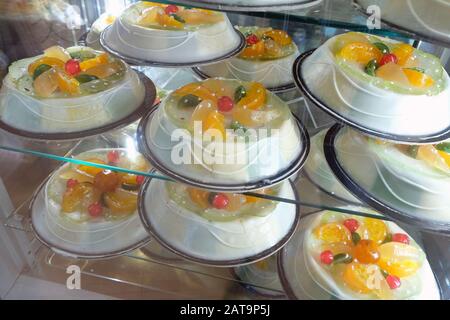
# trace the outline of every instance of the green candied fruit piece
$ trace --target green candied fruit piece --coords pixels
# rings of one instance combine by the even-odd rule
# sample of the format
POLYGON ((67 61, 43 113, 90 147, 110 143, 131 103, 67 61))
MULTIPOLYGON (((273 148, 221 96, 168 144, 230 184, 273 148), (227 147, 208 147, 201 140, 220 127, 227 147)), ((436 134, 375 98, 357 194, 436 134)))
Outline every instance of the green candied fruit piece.
POLYGON ((46 71, 50 70, 52 67, 50 65, 46 64, 40 64, 35 70, 33 74, 33 80, 34 80, 39 76, 46 71))
POLYGON ((180 100, 178 102, 178 106, 182 108, 193 108, 197 106, 202 100, 201 98, 195 95, 191 94, 187 94, 187 95, 182 96, 180 100))
POLYGON ((436 145, 436 149, 450 154, 450 142, 444 142, 436 145))
POLYGON ((416 145, 410 145, 412 146, 408 146, 407 151, 408 155, 412 157, 413 158, 417 158, 418 151, 419 147, 416 145))
POLYGON ((381 42, 376 42, 372 44, 379 49, 383 54, 387 54, 391 52, 390 51, 389 47, 385 44, 381 42))
POLYGON ((186 21, 178 15, 176 14, 171 14, 172 17, 177 21, 184 24, 185 22, 186 24, 186 21))
POLYGON ((376 71, 378 68, 378 63, 376 59, 369 61, 365 68, 365 72, 370 75, 372 76, 376 76, 376 71))
POLYGON ((247 95, 247 92, 244 86, 241 85, 237 87, 235 91, 234 96, 235 103, 239 102, 239 101, 247 95))
POLYGON ((72 59, 75 59, 83 61, 89 59, 95 58, 96 56, 96 54, 88 50, 82 50, 70 53, 69 53, 72 59))
POLYGON ((86 83, 94 80, 98 80, 99 78, 93 75, 83 74, 81 74, 75 77, 77 81, 79 81, 81 83, 86 83))

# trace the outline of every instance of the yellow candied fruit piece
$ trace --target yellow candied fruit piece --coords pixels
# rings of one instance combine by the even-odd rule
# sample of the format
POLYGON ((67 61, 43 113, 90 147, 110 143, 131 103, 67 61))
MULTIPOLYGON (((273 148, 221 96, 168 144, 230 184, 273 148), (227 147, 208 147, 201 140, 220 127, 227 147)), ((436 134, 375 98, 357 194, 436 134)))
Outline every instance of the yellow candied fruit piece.
POLYGON ((201 208, 204 209, 208 208, 210 206, 208 200, 209 193, 210 192, 199 189, 193 188, 188 188, 188 193, 191 200, 197 205, 201 208))
POLYGON ((445 171, 448 170, 448 165, 447 158, 443 158, 437 149, 432 145, 421 145, 418 149, 417 155, 417 159, 424 161, 429 165, 435 168, 440 169, 445 171))
POLYGON ((74 78, 68 76, 62 72, 58 72, 56 74, 57 76, 57 80, 59 89, 63 92, 72 95, 78 94, 80 92, 79 87, 79 82, 74 78))
POLYGON ((450 168, 450 154, 445 152, 445 151, 438 150, 438 154, 443 158, 449 168, 450 168))
POLYGON ((385 222, 379 219, 369 218, 367 217, 363 219, 363 226, 365 229, 365 235, 368 240, 371 240, 378 244, 382 243, 385 240, 388 233, 388 230, 386 225, 385 222))
POLYGON ((146 9, 143 13, 139 18, 137 22, 138 25, 146 27, 149 26, 153 25, 158 24, 159 15, 164 14, 162 8, 160 7, 151 7, 153 8, 146 9))
POLYGON ((217 103, 217 95, 216 95, 207 88, 200 83, 196 82, 198 83, 190 83, 176 90, 173 94, 177 96, 184 96, 190 94, 194 95, 202 99, 203 100, 209 100, 215 103, 217 103))
POLYGON ((55 69, 51 69, 46 71, 40 75, 34 80, 33 85, 34 90, 37 96, 42 97, 49 97, 57 90, 58 86, 58 81, 55 69))
POLYGON ((203 132, 205 132, 211 129, 215 129, 219 131, 222 136, 223 140, 225 137, 225 117, 223 114, 216 110, 213 111, 208 113, 206 117, 203 121, 203 132))
POLYGON ((314 231, 315 236, 319 239, 327 243, 345 242, 349 242, 351 239, 351 235, 349 230, 344 226, 340 224, 336 223, 327 223, 317 227, 314 231))
POLYGON ((403 69, 403 71, 408 79, 409 83, 413 86, 421 88, 426 88, 430 87, 434 84, 434 80, 429 76, 424 73, 421 72, 413 69, 403 69))
POLYGON ((402 85, 406 86, 410 86, 410 82, 409 82, 408 78, 404 72, 402 67, 395 63, 391 62, 386 64, 382 66, 376 70, 376 76, 385 80, 395 82, 402 85))
POLYGON ((416 273, 421 266, 421 254, 419 250, 415 247, 407 244, 396 242, 389 242, 379 246, 378 249, 380 256, 379 260, 377 262, 378 266, 390 274, 394 275, 401 278, 410 276, 416 273))
POLYGON ((85 60, 85 61, 80 62, 79 66, 80 66, 81 71, 85 71, 92 68, 102 64, 106 64, 109 60, 108 54, 104 52, 104 53, 99 54, 97 57, 85 60))
POLYGON ((239 56, 240 58, 253 59, 259 58, 263 57, 265 50, 265 46, 264 41, 260 41, 255 44, 251 45, 247 47, 241 52, 239 56))
POLYGON ((172 16, 170 16, 166 14, 159 14, 157 18, 158 24, 163 27, 168 28, 179 29, 183 29, 185 24, 177 20, 172 16))
POLYGON ((69 53, 63 48, 60 46, 53 46, 44 50, 44 55, 45 57, 49 57, 56 58, 64 62, 64 63, 68 61, 71 57, 69 53))
POLYGON ((278 44, 282 46, 284 46, 288 45, 292 43, 292 39, 285 31, 279 30, 272 30, 265 32, 264 35, 271 38, 278 44))
POLYGON ((183 10, 178 12, 177 15, 181 17, 186 23, 192 25, 211 24, 223 21, 223 15, 210 11, 206 11, 197 9, 190 9, 188 10, 183 10))
POLYGON ((382 55, 381 51, 375 46, 369 43, 358 42, 354 42, 346 45, 338 52, 337 56, 341 58, 359 63, 365 65, 372 60, 376 60, 378 61, 381 59, 382 55))
POLYGON ((411 45, 402 43, 397 45, 393 48, 391 53, 395 55, 397 57, 398 61, 397 63, 401 66, 405 66, 412 56, 414 52, 415 49, 411 45))
POLYGON ((86 70, 84 73, 86 74, 95 76, 101 79, 103 79, 112 75, 118 72, 119 72, 122 67, 118 61, 116 61, 109 63, 99 64, 86 70))
POLYGON ((240 107, 246 109, 250 109, 255 110, 259 109, 265 105, 266 101, 266 90, 262 84, 257 82, 251 82, 250 87, 247 92, 246 96, 241 99, 237 104, 237 107, 240 107))
POLYGON ((33 75, 36 68, 41 65, 44 64, 50 65, 50 66, 59 68, 64 69, 64 65, 65 65, 63 61, 57 58, 51 57, 43 57, 38 59, 31 63, 28 67, 28 74, 33 75))
POLYGON ((344 271, 342 279, 347 286, 352 290, 359 293, 363 294, 367 294, 371 291, 368 286, 371 275, 369 267, 370 265, 361 264, 356 262, 351 263, 346 265, 344 271))
POLYGON ((117 188, 114 192, 106 192, 103 197, 104 201, 106 205, 110 210, 111 214, 115 215, 124 214, 131 214, 136 210, 137 206, 137 194, 131 193, 117 188))
MULTIPOLYGON (((77 169, 82 172, 87 174, 90 176, 94 176, 99 173, 103 171, 104 169, 88 165, 79 165, 77 169)), ((88 159, 84 161, 96 164, 100 164, 104 165, 106 164, 103 160, 94 158, 90 159, 88 159)))

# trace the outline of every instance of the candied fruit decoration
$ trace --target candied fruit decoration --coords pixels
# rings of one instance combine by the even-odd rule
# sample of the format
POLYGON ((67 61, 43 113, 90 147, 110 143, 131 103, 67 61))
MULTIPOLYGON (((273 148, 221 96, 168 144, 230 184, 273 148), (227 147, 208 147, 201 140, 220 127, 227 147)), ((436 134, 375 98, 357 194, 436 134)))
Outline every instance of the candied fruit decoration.
POLYGON ((139 175, 137 175, 136 178, 136 182, 139 186, 140 185, 145 181, 145 176, 139 175))
POLYGON ((322 251, 330 250, 331 251, 337 254, 341 253, 345 253, 350 254, 352 253, 353 246, 348 242, 347 243, 341 242, 335 242, 333 243, 324 243, 320 246, 322 251))
MULTIPOLYGON (((219 131, 223 139, 225 138, 225 116, 216 110, 214 111, 213 111, 208 114, 203 122, 203 132, 206 132, 211 129, 214 129, 219 131)), ((210 133, 213 134, 213 132, 210 133)))
POLYGON ((266 118, 262 116, 262 112, 259 112, 255 110, 247 109, 240 107, 235 107, 232 111, 232 116, 233 120, 242 126, 249 128, 253 128, 258 127, 266 123, 266 118))
POLYGON ((421 145, 418 150, 417 153, 417 159, 421 160, 425 162, 432 167, 442 170, 446 172, 447 172, 449 168, 447 160, 447 158, 442 157, 442 152, 440 152, 432 145, 421 145))
POLYGON ((215 103, 217 103, 217 95, 216 95, 207 88, 206 87, 201 84, 203 83, 194 82, 196 83, 190 83, 176 90, 173 94, 180 97, 184 96, 189 95, 189 94, 194 95, 202 99, 203 100, 209 100, 215 103))
POLYGON ((119 72, 122 68, 121 64, 117 61, 114 61, 114 62, 97 65, 86 70, 86 74, 93 76, 94 76, 101 79, 106 78, 119 72))
MULTIPOLYGON (((79 165, 77 169, 82 172, 87 174, 93 177, 100 172, 104 170, 104 169, 88 165, 79 165)), ((94 159, 90 159, 84 160, 87 162, 104 165, 106 164, 104 161, 99 159, 93 158, 94 159)))
POLYGON ((228 112, 232 110, 234 105, 233 99, 227 96, 223 96, 218 99, 218 110, 221 112, 228 112))
POLYGON ((35 92, 37 96, 47 98, 45 97, 49 97, 57 90, 58 86, 58 78, 56 73, 54 69, 50 69, 50 70, 44 72, 35 79, 33 83, 33 87, 35 92))
POLYGON ((269 40, 264 41, 265 51, 265 56, 268 58, 278 58, 283 56, 283 52, 282 48, 278 43, 271 39, 267 39, 269 40))
POLYGON ((52 67, 49 65, 45 64, 41 64, 35 69, 32 78, 33 76, 33 80, 34 80, 38 77, 43 73, 46 71, 50 70, 52 67))
POLYGON ((138 25, 146 27, 157 24, 158 22, 158 16, 162 14, 163 14, 163 9, 160 7, 150 7, 152 8, 145 9, 143 13, 140 17, 137 22, 138 25))
POLYGON ((410 82, 409 82, 408 78, 404 72, 402 67, 395 63, 390 62, 380 67, 376 70, 376 76, 383 79, 388 81, 392 81, 405 86, 410 86, 410 82))
POLYGON ((254 262, 254 266, 258 269, 265 271, 268 271, 269 269, 269 264, 267 260, 261 260, 259 261, 255 263, 254 262))
POLYGON ((387 275, 386 280, 389 286, 389 288, 393 290, 399 288, 401 286, 401 282, 400 278, 394 275, 387 275))
POLYGON ((397 57, 398 61, 397 63, 401 66, 405 66, 406 64, 412 60, 413 54, 415 49, 411 45, 402 43, 397 45, 393 48, 392 53, 397 57))
POLYGON ((278 44, 282 46, 286 46, 292 43, 292 39, 285 31, 279 30, 272 30, 264 32, 264 36, 272 39, 278 44))
POLYGON ((95 175, 94 182, 94 187, 103 192, 111 192, 115 190, 119 185, 120 183, 120 179, 119 175, 115 172, 108 170, 103 170, 95 175))
POLYGON ((60 71, 57 71, 56 74, 57 78, 58 86, 61 92, 71 95, 79 94, 80 92, 79 85, 80 85, 78 81, 74 78, 70 77, 64 73, 60 71))
POLYGON ((71 57, 69 53, 63 48, 60 46, 53 46, 44 50, 44 56, 46 57, 55 58, 60 60, 64 62, 64 63, 68 61, 71 57))
POLYGON ((346 265, 344 271, 342 279, 347 286, 352 290, 358 293, 365 294, 369 293, 371 291, 368 286, 371 275, 372 277, 371 266, 373 265, 366 265, 355 262, 346 265))
POLYGON ((316 228, 314 232, 317 238, 327 243, 344 242, 349 242, 351 239, 351 235, 347 228, 340 224, 336 223, 327 223, 316 228))
POLYGON ((228 82, 222 80, 211 78, 202 82, 202 86, 209 90, 211 93, 217 97, 226 96, 233 97, 234 95, 234 86, 228 82))
POLYGON ((78 74, 81 70, 79 63, 79 61, 75 59, 69 59, 65 64, 65 70, 68 74, 73 75, 74 75, 78 74))
POLYGON ((434 82, 433 78, 427 75, 423 72, 415 69, 403 69, 403 71, 407 78, 410 84, 413 86, 421 88, 427 88, 433 86, 434 82))
POLYGON ((403 233, 396 233, 394 234, 393 234, 391 239, 392 241, 406 244, 410 244, 409 236, 403 233))
POLYGON ((369 218, 364 218, 363 222, 365 231, 365 238, 373 241, 377 244, 381 244, 385 239, 388 233, 388 230, 386 225, 385 222, 379 219, 369 218))
POLYGON ((261 108, 265 105, 267 96, 266 90, 262 84, 257 82, 252 82, 249 87, 246 94, 237 104, 237 106, 242 108, 247 109, 257 110, 261 108))
POLYGON ((377 262, 378 266, 390 274, 394 275, 401 278, 410 276, 416 273, 421 266, 421 260, 422 256, 420 251, 416 247, 398 242, 389 242, 379 246, 378 250, 380 254, 380 258, 377 262))
POLYGON ((211 24, 223 21, 223 16, 220 14, 214 13, 213 11, 196 9, 190 9, 188 10, 184 10, 180 11, 177 13, 187 24, 194 25, 211 24))
POLYGON ((168 15, 173 14, 178 12, 179 10, 178 6, 171 4, 172 5, 168 5, 164 10, 164 12, 168 15))
POLYGON ((42 57, 29 64, 28 69, 28 73, 33 76, 35 71, 40 65, 44 64, 48 65, 52 67, 57 67, 63 69, 64 67, 64 62, 61 60, 56 58, 50 57, 42 57))
POLYGON ((374 241, 368 240, 361 240, 354 246, 353 251, 353 255, 358 261, 359 262, 365 264, 373 264, 377 262, 379 260, 380 256, 377 245, 374 241))
POLYGON ((109 163, 117 163, 119 161, 120 157, 120 152, 117 150, 112 150, 107 153, 107 158, 109 163))
POLYGON ((343 224, 350 232, 354 232, 358 229, 359 225, 359 222, 355 219, 351 219, 353 218, 344 220, 343 224))
POLYGON ((246 202, 246 196, 245 196, 241 194, 227 194, 228 200, 228 204, 225 209, 228 211, 236 211, 240 209, 246 202))
POLYGON ((260 41, 257 35, 253 34, 251 34, 246 37, 246 44, 250 46, 251 46, 259 42, 260 41))
POLYGON ((357 42, 345 45, 338 53, 337 56, 341 58, 359 63, 366 65, 369 61, 374 60, 380 61, 382 54, 379 49, 375 46, 369 43, 357 42))
POLYGON ((363 34, 355 32, 348 32, 337 37, 336 40, 334 47, 334 52, 338 52, 344 47, 349 44, 354 43, 370 43, 366 36, 363 34))
POLYGON ((93 185, 89 183, 79 183, 72 187, 73 188, 68 188, 64 194, 63 197, 61 206, 62 212, 70 213, 79 210, 83 210, 82 205, 85 200, 91 200, 96 201, 95 196, 93 185))
POLYGON ((446 151, 438 150, 438 154, 443 158, 446 163, 448 168, 450 168, 450 153, 444 152, 446 151))
POLYGON ((217 110, 217 106, 211 101, 207 100, 205 100, 200 103, 197 106, 194 110, 193 114, 191 116, 191 127, 194 128, 195 121, 196 122, 201 122, 203 128, 204 123, 203 122, 211 112, 217 110))
POLYGON ((207 191, 202 190, 194 188, 188 188, 188 193, 191 200, 197 205, 201 208, 204 209, 208 208, 210 205, 208 199, 210 193, 207 191))
POLYGON ((383 55, 379 62, 379 65, 380 67, 384 65, 389 63, 393 63, 397 64, 398 60, 398 59, 395 54, 388 53, 383 55))
POLYGON ((381 42, 376 42, 372 44, 377 47, 380 51, 381 53, 385 55, 385 54, 389 54, 390 52, 390 51, 389 47, 385 44, 381 42))
POLYGON ((219 209, 226 209, 229 204, 230 201, 228 196, 222 193, 218 193, 220 194, 215 194, 212 198, 211 203, 214 208, 219 209))
POLYGON ((109 60, 108 55, 107 53, 103 52, 94 58, 88 59, 84 61, 80 62, 80 68, 83 72, 87 70, 95 67, 100 65, 108 63, 109 60))
POLYGON ((72 188, 79 183, 78 180, 74 179, 68 179, 66 183, 66 187, 68 188, 72 188))
POLYGON ((176 19, 174 15, 170 15, 170 16, 166 14, 159 14, 157 17, 157 21, 159 25, 166 28, 179 29, 183 29, 184 27, 184 23, 176 19))
POLYGON ((101 216, 103 212, 103 208, 101 204, 98 202, 96 202, 92 204, 88 207, 88 212, 91 217, 97 217, 101 216))
POLYGON ((111 214, 115 215, 122 214, 131 214, 136 210, 137 206, 137 195, 121 189, 117 189, 113 192, 108 192, 104 194, 103 199, 106 205, 110 210, 111 214))
POLYGON ((261 58, 264 54, 265 50, 265 45, 263 41, 260 41, 255 44, 248 46, 241 52, 239 56, 240 58, 251 59, 261 58))
POLYGON ((332 252, 333 251, 328 250, 321 252, 320 256, 320 260, 323 264, 328 265, 330 265, 332 262, 333 264, 334 256, 332 252))

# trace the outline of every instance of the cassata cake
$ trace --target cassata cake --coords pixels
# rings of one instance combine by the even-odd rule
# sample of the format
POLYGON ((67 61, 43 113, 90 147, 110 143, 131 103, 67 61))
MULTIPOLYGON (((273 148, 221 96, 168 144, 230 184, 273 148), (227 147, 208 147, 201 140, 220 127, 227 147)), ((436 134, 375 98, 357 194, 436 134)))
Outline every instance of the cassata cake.
POLYGON ((405 30, 447 43, 450 39, 450 26, 448 22, 450 19, 450 1, 446 0, 399 0, 395 1, 383 0, 355 0, 365 10, 371 6, 377 6, 381 11, 381 19, 386 22, 405 30))
POLYGON ((86 36, 86 45, 94 49, 98 50, 102 50, 102 48, 100 42, 100 35, 103 30, 114 22, 116 18, 116 15, 109 13, 104 13, 96 20, 95 20, 86 36))
POLYGON ((229 55, 238 53, 242 46, 242 38, 233 27, 225 14, 203 9, 188 8, 180 6, 141 1, 126 8, 111 26, 104 30, 101 37, 102 46, 130 62, 137 62, 150 63, 156 65, 176 66, 188 64, 200 64, 210 62, 229 55))
POLYGON ((9 72, 5 78, 0 93, 0 118, 6 124, 17 129, 34 132, 61 133, 86 130, 106 125, 126 117, 138 108, 144 102, 145 88, 137 74, 122 61, 112 57, 104 52, 78 46, 65 49, 59 46, 54 46, 45 50, 42 55, 17 61, 9 67, 9 72))
MULTIPOLYGON (((48 239, 47 243, 66 252, 82 252, 88 256, 101 252, 106 248, 125 247, 132 245, 137 239, 141 241, 147 237, 145 230, 141 226, 137 211, 138 193, 145 177, 132 174, 108 170, 84 164, 66 163, 53 174, 44 187, 44 212, 40 211, 37 215, 33 213, 33 227, 41 239, 48 239)), ((99 165, 110 165, 124 169, 145 172, 149 171, 149 163, 139 154, 126 149, 94 149, 77 155, 76 159, 99 165)))
POLYGON ((360 201, 349 192, 336 178, 329 166, 325 158, 324 151, 324 142, 325 136, 329 128, 325 128, 314 135, 311 139, 311 145, 310 154, 304 168, 304 170, 310 180, 320 188, 340 199, 355 203, 360 203, 360 201))
POLYGON ((299 53, 297 46, 286 32, 268 27, 255 27, 236 27, 246 36, 246 48, 237 56, 227 60, 217 63, 199 67, 199 70, 204 74, 210 77, 221 77, 234 79, 238 79, 244 81, 254 81, 262 83, 268 89, 278 88, 292 84, 293 86, 292 66, 299 53))
MULTIPOLYGON (((231 187, 260 183, 263 179, 275 179, 283 170, 287 176, 295 173, 293 167, 300 167, 308 150, 309 142, 299 123, 292 115, 287 105, 279 98, 265 89, 262 84, 255 82, 245 82, 216 78, 211 78, 203 81, 190 83, 174 91, 165 98, 158 109, 141 122, 139 135, 143 140, 142 147, 143 153, 158 169, 187 183, 196 185, 203 184, 210 189, 227 191, 231 187)), ((272 180, 268 180, 261 186, 273 184, 272 180)))
MULTIPOLYGON (((410 235, 393 222, 389 222, 378 219, 345 214, 329 211, 323 211, 305 221, 297 243, 292 243, 289 254, 295 256, 289 260, 286 255, 282 256, 284 280, 289 290, 296 298, 303 299, 380 300, 435 300, 440 299, 440 291, 432 270, 423 251, 410 235)), ((373 213, 360 208, 348 207, 361 212, 373 213)))
POLYGON ((353 180, 365 190, 390 207, 413 217, 436 222, 448 225, 450 221, 450 201, 447 195, 450 190, 450 156, 449 141, 434 144, 414 145, 403 145, 385 142, 377 139, 366 137, 356 131, 343 129, 336 138, 335 145, 338 160, 341 166, 353 180))
MULTIPOLYGON (((245 264, 264 258, 281 247, 295 227, 297 219, 297 207, 291 204, 235 193, 221 193, 208 191, 191 187, 183 184, 155 179, 151 179, 144 188, 141 198, 140 214, 146 228, 165 246, 188 259, 206 264, 219 266, 245 264)), ((295 198, 294 191, 289 181, 269 188, 259 190, 258 193, 291 199, 295 198)))
POLYGON ((449 77, 438 58, 415 48, 410 45, 386 38, 360 33, 351 32, 331 38, 309 55, 304 55, 297 66, 298 85, 306 97, 335 117, 364 130, 370 134, 376 134, 386 139, 400 141, 414 141, 432 137, 435 141, 441 135, 446 135, 450 125, 449 77))

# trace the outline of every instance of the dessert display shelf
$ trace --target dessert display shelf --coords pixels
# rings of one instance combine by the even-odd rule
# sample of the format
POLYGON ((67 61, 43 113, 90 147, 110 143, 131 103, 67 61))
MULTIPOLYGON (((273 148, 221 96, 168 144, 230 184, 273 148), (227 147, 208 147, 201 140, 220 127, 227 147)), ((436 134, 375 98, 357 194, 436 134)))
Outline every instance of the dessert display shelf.
POLYGON ((298 9, 303 9, 313 7, 321 3, 324 0, 283 0, 279 1, 275 0, 233 0, 229 1, 219 0, 208 0, 204 1, 188 0, 179 0, 175 1, 169 1, 171 2, 180 3, 186 5, 196 6, 201 8, 205 8, 215 10, 219 10, 239 12, 251 11, 252 12, 280 11, 298 9))
POLYGON ((431 145, 405 147, 378 141, 364 136, 351 129, 336 125, 327 132, 324 144, 325 157, 331 169, 340 182, 356 197, 376 210, 391 218, 416 227, 422 229, 446 235, 450 235, 450 219, 447 193, 450 183, 447 163, 441 159, 439 153, 432 151, 431 155, 436 155, 437 162, 430 162, 428 153, 423 152, 435 147, 431 145), (412 148, 419 148, 415 159, 409 152, 412 148))

